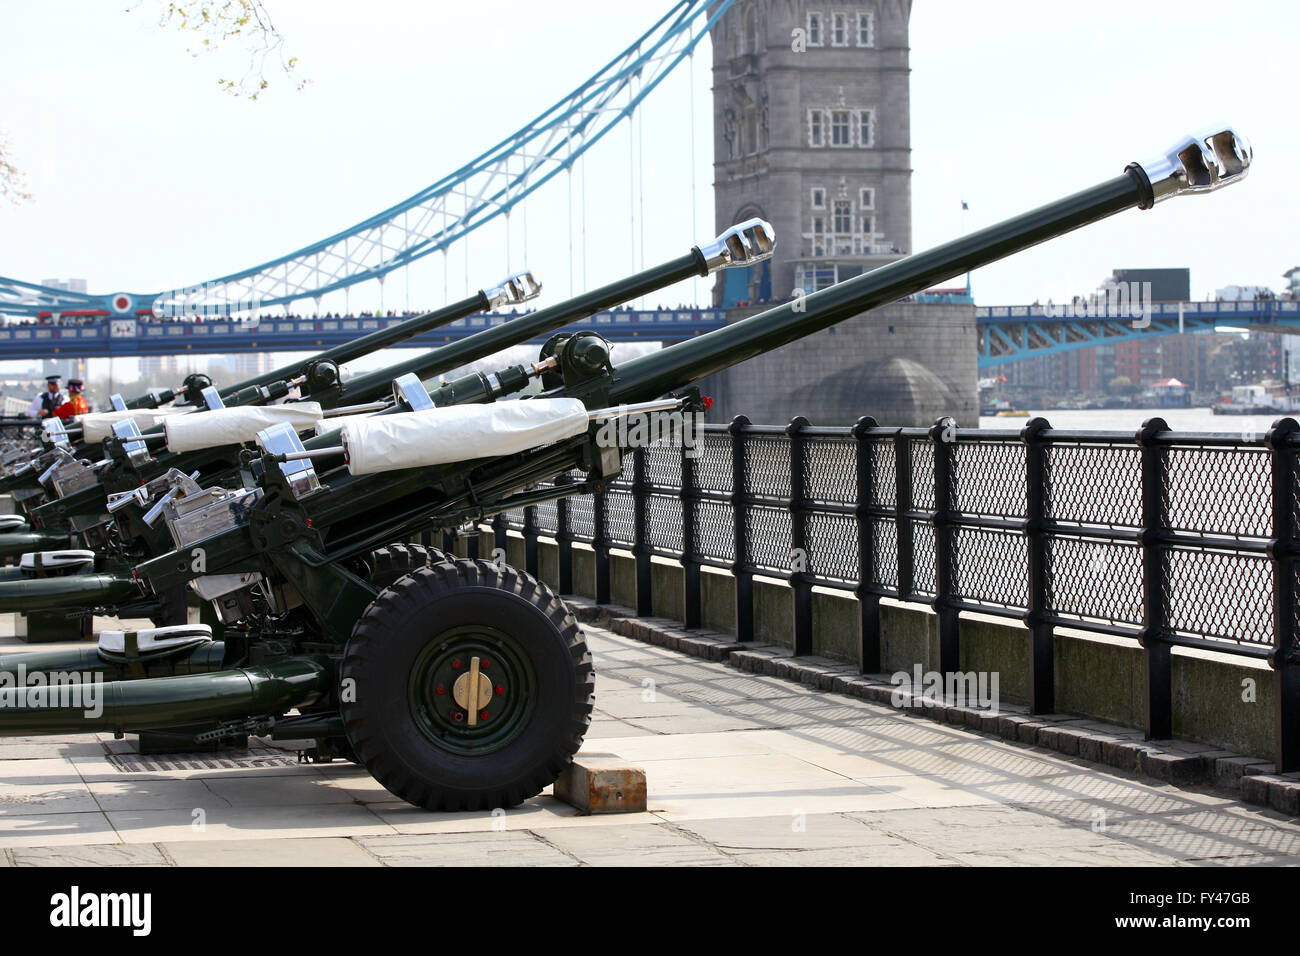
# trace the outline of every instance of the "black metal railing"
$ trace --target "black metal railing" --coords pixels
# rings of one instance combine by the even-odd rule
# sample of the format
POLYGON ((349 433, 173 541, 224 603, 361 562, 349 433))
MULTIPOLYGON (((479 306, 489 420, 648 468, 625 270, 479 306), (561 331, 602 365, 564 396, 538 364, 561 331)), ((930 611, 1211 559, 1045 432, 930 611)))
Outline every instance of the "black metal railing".
POLYGON ((523 534, 529 572, 536 573, 538 537, 559 541, 559 579, 572 585, 571 543, 584 542, 595 549, 596 600, 610 602, 610 549, 630 551, 636 563, 636 611, 650 614, 651 557, 676 558, 685 570, 683 617, 688 627, 701 623, 700 568, 726 569, 734 580, 738 640, 754 638, 753 577, 784 579, 794 591, 793 648, 796 654, 812 653, 812 587, 852 591, 860 602, 860 666, 863 672, 880 671, 880 598, 927 604, 937 613, 940 670, 959 669, 959 612, 971 610, 1024 622, 1031 631, 1030 704, 1035 713, 1055 710, 1053 627, 1062 626, 1137 639, 1146 657, 1147 732, 1155 739, 1172 736, 1171 647, 1180 645, 1267 659, 1276 673, 1278 766, 1300 770, 1300 579, 1296 555, 1300 554, 1300 425, 1283 418, 1264 436, 1171 432, 1161 419, 1150 419, 1138 433, 1058 431, 1039 418, 1019 430, 964 429, 942 419, 930 428, 886 428, 865 417, 852 428, 815 427, 798 418, 787 427, 757 426, 740 416, 728 426, 706 426, 694 448, 651 445, 626 456, 622 475, 599 493, 500 515, 492 525, 523 534))

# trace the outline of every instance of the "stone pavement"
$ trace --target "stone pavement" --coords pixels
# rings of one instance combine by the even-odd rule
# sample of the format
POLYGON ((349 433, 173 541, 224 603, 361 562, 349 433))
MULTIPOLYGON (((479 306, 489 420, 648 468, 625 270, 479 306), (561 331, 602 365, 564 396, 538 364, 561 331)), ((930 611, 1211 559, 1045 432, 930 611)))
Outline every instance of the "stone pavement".
MULTIPOLYGON (((1118 771, 770 677, 750 674, 630 640, 588 624, 586 632, 597 663, 597 711, 584 751, 616 755, 646 768, 650 810, 642 814, 585 817, 545 793, 512 810, 486 813, 430 813, 395 800, 362 770, 350 764, 298 765, 291 754, 263 743, 237 759, 195 761, 163 773, 141 759, 109 734, 0 740, 0 865, 734 865, 1271 865, 1300 863, 1300 822, 1215 792, 1152 783, 1118 771)), ((0 615, 0 653, 29 648, 12 637, 12 616, 0 615)))

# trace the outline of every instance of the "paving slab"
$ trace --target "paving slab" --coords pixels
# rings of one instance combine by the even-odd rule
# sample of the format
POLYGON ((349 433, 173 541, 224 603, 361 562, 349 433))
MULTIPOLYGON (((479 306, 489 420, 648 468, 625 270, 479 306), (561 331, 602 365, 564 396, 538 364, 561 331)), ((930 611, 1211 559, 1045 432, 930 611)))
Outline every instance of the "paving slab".
POLYGON ((0 847, 24 847, 86 845, 121 842, 121 838, 103 813, 96 811, 50 814, 20 815, 7 815, 0 824, 0 847))
POLYGON ((135 843, 285 839, 310 836, 349 836, 361 834, 378 835, 395 831, 360 804, 325 804, 293 807, 212 807, 109 811, 104 814, 123 842, 135 843))
POLYGON ((168 866, 171 862, 159 847, 153 844, 132 845, 122 844, 105 844, 105 845, 14 848, 12 852, 14 866, 43 867, 99 867, 168 866))
POLYGON ((740 865, 718 847, 664 823, 639 823, 619 827, 543 829, 532 831, 551 845, 587 865, 598 866, 659 866, 740 865))
POLYGON ((250 840, 174 842, 162 843, 162 850, 177 866, 225 867, 320 866, 376 867, 384 865, 354 840, 344 837, 298 838, 278 840, 250 840))
POLYGON ((506 831, 357 838, 357 843, 386 866, 578 866, 579 860, 528 831, 506 831))

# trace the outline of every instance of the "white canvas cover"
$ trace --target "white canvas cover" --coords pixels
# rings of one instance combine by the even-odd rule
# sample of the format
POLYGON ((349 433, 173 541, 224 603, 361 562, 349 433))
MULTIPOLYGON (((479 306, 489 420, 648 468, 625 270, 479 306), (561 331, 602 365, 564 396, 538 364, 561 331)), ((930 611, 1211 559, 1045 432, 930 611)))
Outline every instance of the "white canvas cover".
POLYGON ((315 402, 296 402, 273 406, 242 406, 208 411, 188 416, 170 418, 164 422, 168 451, 181 452, 254 441, 258 432, 280 423, 288 423, 298 432, 311 429, 323 417, 320 404, 315 402))
POLYGON ((83 428, 83 440, 87 442, 99 442, 111 436, 113 424, 126 419, 133 419, 142 432, 154 427, 168 417, 193 412, 190 408, 163 407, 154 409, 116 410, 81 415, 78 420, 83 428))
MULTIPOLYGON (((207 625, 180 625, 149 629, 136 631, 138 651, 143 654, 203 643, 211 642, 211 628, 207 625)), ((126 651, 126 631, 118 630, 101 631, 98 636, 98 650, 111 655, 124 655, 126 651)))
POLYGON ((421 467, 514 453, 554 442, 586 432, 589 416, 582 402, 574 398, 502 401, 490 404, 455 406, 364 418, 346 423, 341 431, 342 443, 347 450, 349 471, 354 474, 371 474, 395 469, 421 467))
POLYGON ((350 421, 372 418, 374 413, 357 413, 355 414, 337 416, 329 418, 324 418, 315 424, 315 432, 317 436, 330 432, 337 431, 346 423, 350 421))
POLYGON ((34 571, 42 568, 47 569, 64 569, 81 565, 93 564, 95 556, 94 551, 81 549, 62 550, 24 553, 20 559, 20 570, 27 571, 34 571))

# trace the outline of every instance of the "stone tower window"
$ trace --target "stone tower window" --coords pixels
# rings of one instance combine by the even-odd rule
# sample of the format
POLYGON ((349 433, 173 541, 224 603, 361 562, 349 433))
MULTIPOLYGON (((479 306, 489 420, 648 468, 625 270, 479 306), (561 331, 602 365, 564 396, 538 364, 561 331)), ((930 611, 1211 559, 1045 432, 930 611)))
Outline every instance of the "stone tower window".
POLYGON ((831 112, 831 145, 837 147, 846 147, 851 145, 851 129, 850 118, 851 114, 849 110, 836 110, 831 112))
POLYGON ((743 155, 748 155, 758 151, 758 140, 757 111, 754 105, 750 104, 745 106, 742 111, 741 136, 741 151, 743 155))
POLYGON ((874 110, 859 110, 858 116, 857 145, 862 148, 872 148, 874 144, 874 110))
POLYGON ((852 203, 848 200, 835 200, 833 208, 833 223, 834 231, 837 235, 842 234, 846 235, 852 233, 852 203))
POLYGON ((759 51, 759 42, 756 10, 751 2, 746 7, 743 14, 743 34, 742 38, 743 52, 755 53, 759 51))
POLYGON ((841 47, 848 46, 848 17, 846 13, 836 12, 832 14, 831 40, 832 46, 841 47))
POLYGON ((874 199, 874 188, 868 188, 860 189, 860 208, 864 210, 871 210, 875 208, 874 199))
POLYGON ((813 147, 819 147, 824 145, 824 123, 822 110, 809 110, 809 145, 813 147))
POLYGON ((874 31, 873 14, 868 11, 859 11, 857 15, 857 46, 862 47, 872 47, 874 43, 874 31))
POLYGON ((809 12, 807 15, 807 42, 809 46, 823 46, 822 29, 822 15, 819 13, 809 12))
POLYGON ((814 209, 821 209, 825 208, 825 190, 821 187, 815 187, 811 189, 811 207, 814 209))

